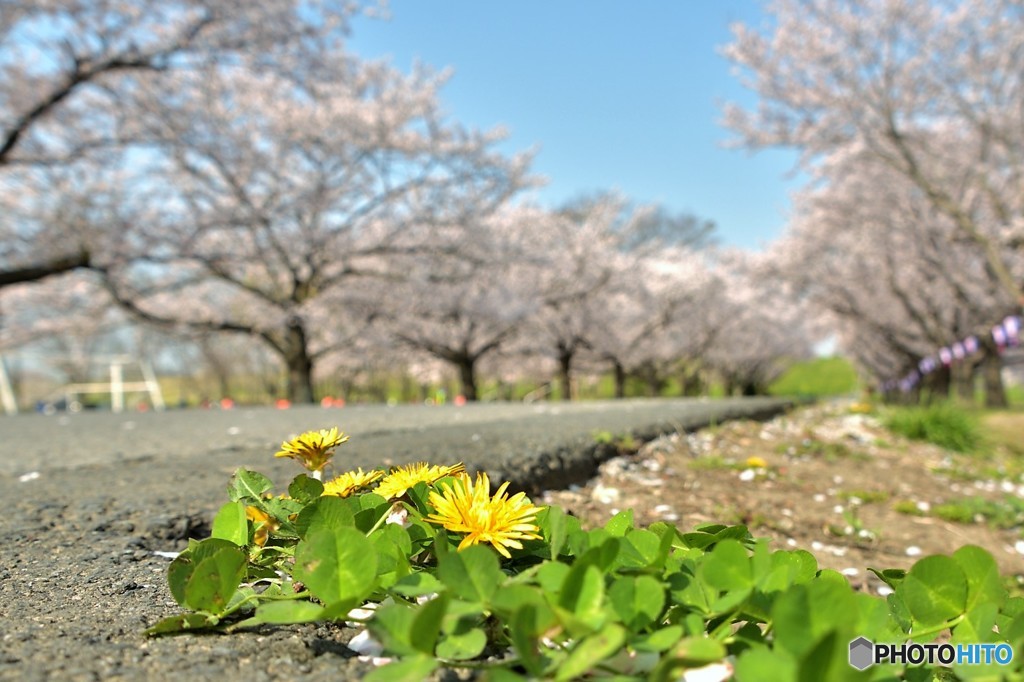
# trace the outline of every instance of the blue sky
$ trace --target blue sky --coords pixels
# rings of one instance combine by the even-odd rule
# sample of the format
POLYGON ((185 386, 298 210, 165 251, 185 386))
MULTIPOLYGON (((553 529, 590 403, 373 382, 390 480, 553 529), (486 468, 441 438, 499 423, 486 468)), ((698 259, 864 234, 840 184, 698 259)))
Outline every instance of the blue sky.
POLYGON ((564 0, 552 1, 390 0, 391 20, 357 19, 349 45, 353 51, 364 58, 389 57, 394 66, 407 71, 416 59, 437 68, 450 67, 455 73, 442 93, 442 101, 454 120, 483 129, 502 123, 512 133, 504 148, 510 152, 537 146, 534 171, 547 177, 550 183, 536 197, 542 204, 553 207, 573 197, 603 189, 617 190, 636 201, 661 203, 675 211, 687 211, 717 222, 722 244, 757 249, 783 232, 789 192, 800 181, 791 177, 796 155, 787 151, 746 152, 722 147, 730 133, 718 125, 720 101, 755 101, 730 73, 730 64, 715 51, 730 40, 730 22, 761 23, 760 3, 750 0, 564 0))

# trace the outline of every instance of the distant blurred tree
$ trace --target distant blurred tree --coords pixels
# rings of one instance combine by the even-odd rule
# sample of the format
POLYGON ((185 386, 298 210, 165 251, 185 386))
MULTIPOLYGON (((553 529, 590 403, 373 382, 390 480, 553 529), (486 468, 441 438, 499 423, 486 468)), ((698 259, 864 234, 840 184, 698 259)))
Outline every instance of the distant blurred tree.
POLYGON ((1010 301, 1024 306, 1024 276, 1010 264, 1024 234, 1024 86, 1020 66, 1024 61, 1024 7, 1018 0, 775 0, 767 6, 768 21, 761 27, 733 26, 734 41, 723 50, 760 100, 751 110, 733 104, 725 109, 725 123, 738 134, 738 142, 753 149, 781 145, 798 149, 808 167, 842 148, 856 150, 907 178, 954 227, 957 239, 970 244, 1010 301))
MULTIPOLYGON (((969 336, 989 329, 992 319, 999 319, 1013 302, 992 275, 973 243, 958 240, 956 225, 924 196, 917 186, 893 168, 843 151, 823 160, 820 170, 822 181, 795 194, 793 216, 785 237, 769 250, 781 274, 814 308, 826 310, 837 320, 839 345, 878 381, 901 376, 917 368, 918 361, 969 336)), ((934 393, 947 393, 949 373, 936 372, 932 379, 945 377, 943 386, 932 386, 934 393)), ((988 401, 1001 401, 1002 388, 992 384, 988 401)), ((1024 264, 1020 257, 1006 260, 1018 272, 1024 264)), ((970 370, 957 376, 964 384, 971 382, 970 370)), ((973 364, 977 358, 968 358, 957 366, 973 364)), ((960 389, 973 400, 973 388, 960 389)))
POLYGON ((553 360, 561 399, 572 400, 574 367, 580 354, 592 349, 595 337, 605 334, 606 306, 627 256, 622 253, 623 231, 629 231, 638 213, 628 214, 621 199, 609 194, 583 204, 575 204, 571 208, 546 212, 537 211, 535 217, 525 222, 532 235, 526 246, 530 267, 523 272, 533 282, 537 304, 528 320, 519 344, 521 353, 539 355, 553 360))
POLYGON ((110 220, 122 227, 124 256, 105 269, 109 291, 130 313, 149 323, 255 336, 280 356, 288 376, 288 398, 294 402, 312 402, 314 363, 349 346, 368 321, 382 312, 375 292, 365 280, 379 278, 397 286, 432 250, 461 246, 441 239, 439 232, 485 216, 524 185, 529 157, 506 158, 492 150, 502 133, 480 133, 443 120, 436 92, 445 79, 423 70, 406 76, 381 63, 365 63, 336 53, 333 79, 299 84, 287 78, 228 65, 181 79, 173 98, 157 87, 138 86, 131 101, 143 114, 125 128, 153 141, 153 160, 134 194, 120 202, 110 220))
POLYGON ((716 222, 685 212, 674 213, 662 205, 638 205, 611 191, 602 191, 589 194, 584 194, 571 199, 558 209, 558 214, 578 222, 584 221, 597 210, 607 211, 610 206, 616 206, 616 212, 608 219, 609 231, 618 237, 621 249, 628 251, 645 249, 652 251, 667 247, 706 248, 716 244, 716 222))
MULTIPOLYGON (((157 83, 171 98, 178 76, 217 63, 247 63, 305 79, 324 72, 321 54, 338 48, 357 4, 341 0, 228 2, 224 0, 142 0, 112 3, 101 0, 56 0, 52 2, 0 1, 0 197, 22 191, 26 174, 83 162, 146 140, 125 136, 122 123, 136 114, 126 103, 139 83, 157 83)), ((8 212, 0 223, 0 287, 37 280, 97 263, 98 249, 86 233, 54 226, 40 232, 32 222, 24 223, 8 212)))
POLYGON ((717 226, 714 221, 701 218, 691 213, 673 213, 661 205, 652 210, 642 213, 631 226, 624 238, 624 247, 628 250, 635 250, 646 246, 661 247, 686 247, 696 249, 709 247, 716 243, 715 233, 717 226))
POLYGON ((379 321, 388 334, 406 346, 445 363, 457 372, 461 393, 469 402, 480 399, 479 374, 480 363, 496 354, 523 333, 524 323, 537 309, 539 301, 531 241, 543 230, 543 213, 525 207, 507 206, 501 210, 464 221, 436 233, 434 249, 408 261, 402 278, 379 284, 382 315, 379 321))
POLYGON ((767 393, 768 386, 794 362, 811 358, 814 339, 813 319, 797 294, 773 273, 775 262, 772 252, 755 253, 734 250, 720 254, 717 264, 718 281, 728 284, 717 289, 718 294, 715 299, 719 320, 714 341, 707 349, 703 359, 723 378, 726 394, 759 395, 767 393))

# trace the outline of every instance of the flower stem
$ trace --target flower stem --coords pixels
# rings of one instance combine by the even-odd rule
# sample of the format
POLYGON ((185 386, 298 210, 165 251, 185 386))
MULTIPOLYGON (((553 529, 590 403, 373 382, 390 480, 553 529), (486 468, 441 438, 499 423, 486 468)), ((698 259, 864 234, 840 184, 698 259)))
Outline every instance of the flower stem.
POLYGON ((967 614, 962 614, 954 618, 939 625, 916 632, 912 628, 908 635, 912 638, 916 638, 941 632, 947 629, 952 628, 961 623, 965 618, 967 614))
POLYGON ((398 509, 405 508, 408 512, 410 506, 401 501, 397 501, 389 507, 375 523, 374 526, 366 533, 367 537, 377 530, 386 523, 387 519, 398 509))

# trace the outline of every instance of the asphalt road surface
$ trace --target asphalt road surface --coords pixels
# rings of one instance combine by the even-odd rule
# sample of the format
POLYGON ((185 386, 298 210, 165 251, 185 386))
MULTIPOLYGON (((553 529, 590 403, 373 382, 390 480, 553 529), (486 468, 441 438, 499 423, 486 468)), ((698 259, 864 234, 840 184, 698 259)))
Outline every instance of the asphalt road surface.
POLYGON ((343 644, 352 633, 331 624, 271 628, 225 636, 194 636, 145 640, 139 632, 162 618, 180 612, 166 588, 167 561, 153 552, 181 550, 189 537, 206 537, 214 511, 227 500, 225 487, 238 466, 259 470, 283 487, 301 469, 290 460, 272 458, 281 442, 302 431, 336 426, 352 436, 336 455, 337 471, 421 461, 448 465, 462 460, 469 471, 486 470, 494 481, 511 480, 512 488, 534 492, 585 480, 614 449, 596 442, 595 434, 632 435, 645 440, 670 431, 694 429, 735 418, 767 418, 785 409, 786 402, 773 399, 730 400, 636 400, 559 404, 484 404, 461 407, 359 406, 334 409, 311 407, 276 410, 268 408, 152 413, 86 413, 53 416, 27 415, 0 418, 0 678, 33 680, 182 679, 254 680, 356 678, 366 669, 343 644))

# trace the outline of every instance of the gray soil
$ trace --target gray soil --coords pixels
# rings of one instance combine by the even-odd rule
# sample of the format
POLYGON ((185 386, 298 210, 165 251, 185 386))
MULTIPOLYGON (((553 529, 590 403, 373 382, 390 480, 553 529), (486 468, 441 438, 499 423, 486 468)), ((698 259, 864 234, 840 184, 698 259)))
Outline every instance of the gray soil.
POLYGON ((271 627, 227 635, 184 636, 146 639, 141 632, 161 619, 181 612, 165 585, 168 560, 154 553, 181 551, 190 538, 207 537, 213 513, 227 500, 225 486, 238 466, 259 470, 283 487, 299 470, 293 462, 271 457, 281 441, 301 431, 337 426, 353 436, 337 457, 341 470, 427 460, 433 463, 465 462, 469 470, 483 470, 533 494, 587 480, 616 450, 594 442, 598 431, 617 436, 631 433, 641 440, 738 418, 766 419, 786 408, 782 400, 752 399, 723 401, 639 400, 561 405, 479 405, 460 408, 393 407, 311 408, 116 414, 0 417, 0 661, 0 678, 33 680, 238 679, 357 679, 368 669, 345 644, 353 631, 335 624, 271 627))

